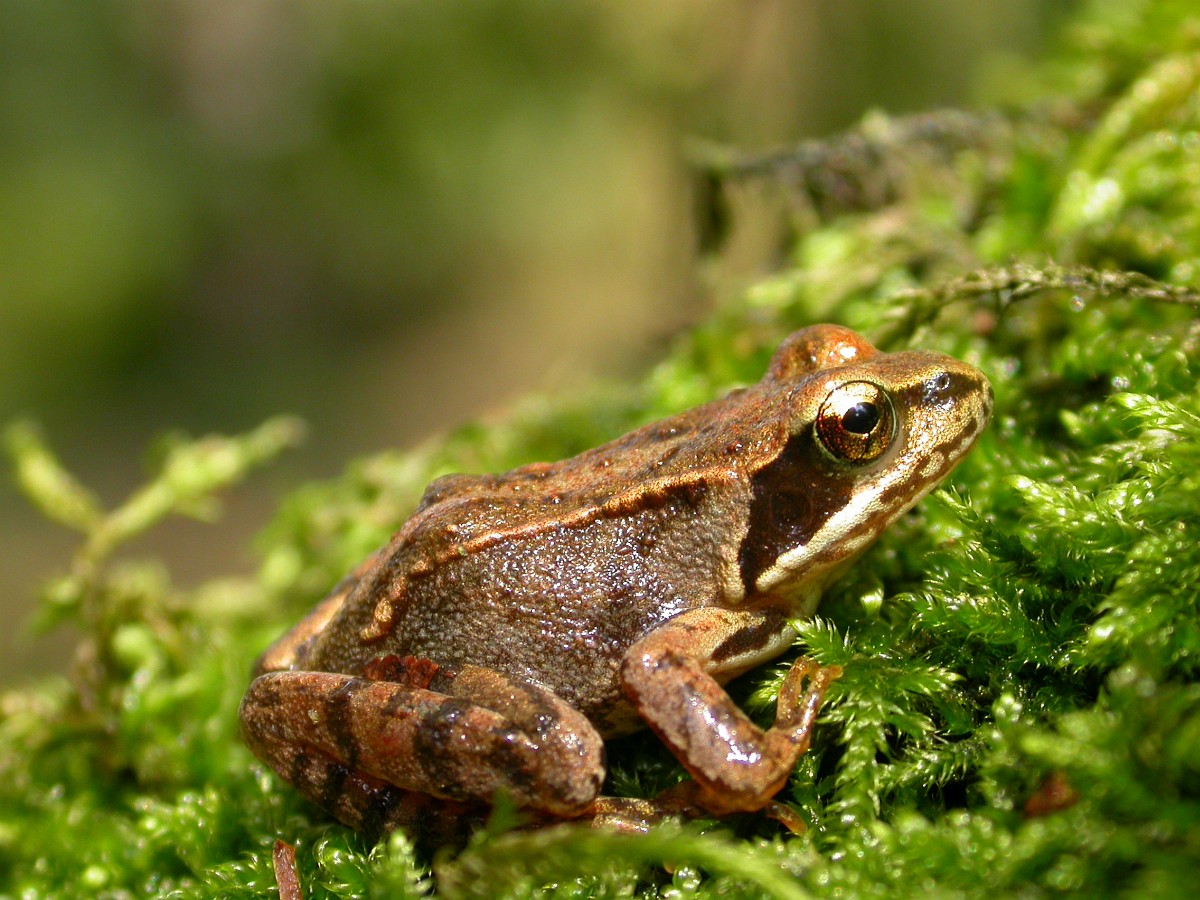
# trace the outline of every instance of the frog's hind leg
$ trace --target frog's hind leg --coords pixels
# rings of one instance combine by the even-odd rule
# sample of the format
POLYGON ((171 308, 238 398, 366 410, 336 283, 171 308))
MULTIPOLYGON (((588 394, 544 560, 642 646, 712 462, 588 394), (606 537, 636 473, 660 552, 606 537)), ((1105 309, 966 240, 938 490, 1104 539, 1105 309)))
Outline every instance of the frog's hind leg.
POLYGON ((388 792, 395 788, 466 804, 488 804, 501 791, 518 807, 568 819, 586 811, 599 792, 604 772, 603 742, 586 718, 548 690, 478 667, 444 668, 424 659, 386 657, 373 663, 362 677, 320 672, 268 672, 254 680, 243 701, 241 717, 245 739, 253 751, 305 794, 354 828, 380 820, 386 828, 413 812, 388 792))

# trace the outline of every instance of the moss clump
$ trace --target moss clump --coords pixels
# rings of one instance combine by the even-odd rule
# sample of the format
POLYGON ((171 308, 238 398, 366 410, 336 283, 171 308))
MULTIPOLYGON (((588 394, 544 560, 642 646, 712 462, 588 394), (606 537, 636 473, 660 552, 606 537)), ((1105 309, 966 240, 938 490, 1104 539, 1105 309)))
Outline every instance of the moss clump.
MULTIPOLYGON (((1055 71, 1059 103, 1017 116, 869 122, 854 138, 767 160, 724 159, 710 171, 721 191, 786 196, 794 225, 776 273, 723 305, 711 322, 682 337, 639 387, 600 387, 584 398, 528 401, 501 423, 469 427, 432 446, 355 462, 340 479, 296 493, 267 532, 260 576, 180 591, 157 565, 120 558, 122 541, 170 512, 206 512, 213 491, 289 442, 293 427, 277 422, 245 437, 176 444, 156 479, 116 511, 104 511, 25 427, 9 432, 24 484, 47 514, 84 534, 83 550, 41 601, 47 622, 73 621, 85 632, 74 683, 52 681, 0 697, 0 893, 15 896, 268 896, 275 889, 270 846, 277 837, 297 845, 301 879, 311 896, 680 896, 1189 895, 1200 860, 1200 335, 1196 317, 1200 279, 1200 25, 1187 2, 1088 5, 1080 14, 1055 71), (400 834, 374 847, 324 817, 254 762, 237 738, 236 709, 254 655, 401 521, 428 479, 450 470, 491 470, 579 451, 632 426, 757 378, 778 338, 817 317, 838 320, 872 334, 888 349, 915 343, 963 356, 989 372, 998 396, 995 423, 949 485, 892 530, 800 629, 799 650, 846 669, 827 703, 816 743, 781 796, 812 824, 804 836, 783 835, 761 818, 661 829, 641 838, 568 827, 516 834, 502 813, 462 854, 421 858, 400 834), (855 159, 893 161, 885 182, 855 177, 855 159)), ((675 776, 674 762, 642 740, 614 746, 613 787, 648 794, 675 776)), ((783 668, 765 668, 734 687, 752 709, 768 710, 783 668)))

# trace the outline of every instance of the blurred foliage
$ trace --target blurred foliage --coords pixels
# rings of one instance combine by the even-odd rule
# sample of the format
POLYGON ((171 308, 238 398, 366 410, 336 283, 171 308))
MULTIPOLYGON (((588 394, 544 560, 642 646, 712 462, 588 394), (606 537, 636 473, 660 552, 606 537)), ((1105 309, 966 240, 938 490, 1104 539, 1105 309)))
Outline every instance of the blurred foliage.
MULTIPOLYGON (((823 103, 797 103, 791 93, 808 78, 792 58, 824 59, 825 47, 805 48, 806 33, 850 29, 857 3, 836 14, 802 3, 767 4, 755 11, 735 0, 654 4, 585 2, 558 5, 551 16, 538 0, 330 3, 172 1, 150 3, 5 2, 0 48, 0 273, 0 410, 37 410, 61 428, 103 422, 101 405, 123 404, 127 416, 169 409, 189 415, 188 427, 212 427, 234 414, 248 422, 292 402, 317 415, 352 394, 357 365, 434 320, 445 320, 520 289, 524 267, 551 265, 557 254, 583 267, 577 248, 588 244, 635 268, 640 264, 625 244, 658 227, 654 257, 687 240, 682 230, 646 224, 649 209, 683 206, 674 137, 682 130, 722 138, 775 140, 793 132, 805 108, 821 128, 844 124, 852 112, 823 103), (767 90, 748 81, 773 65, 779 68, 767 90), (250 375, 276 397, 244 390, 250 375), (320 390, 333 377, 343 390, 320 390)), ((916 38, 889 41, 877 65, 896 57, 913 97, 939 82, 965 49, 951 48, 917 63, 916 38)), ((1034 32, 1036 3, 1008 4, 988 33, 1034 32)), ((659 277, 639 289, 687 291, 685 280, 659 277)), ((907 16, 910 3, 875 3, 879 16, 907 16)))
MULTIPOLYGON (((1198 209, 1200 22, 1189 2, 1083 4, 1045 77, 1045 101, 953 131, 971 137, 945 153, 906 152, 936 132, 882 116, 796 160, 843 159, 837 147, 866 148, 860 159, 897 161, 877 202, 838 204, 846 183, 875 183, 850 166, 831 179, 795 178, 795 164, 743 167, 752 177, 716 172, 714 188, 732 215, 714 234, 714 268, 738 241, 740 203, 754 191, 781 205, 777 267, 680 339, 638 386, 599 386, 561 400, 531 399, 500 421, 472 426, 409 453, 385 453, 353 463, 342 477, 294 493, 265 536, 259 575, 179 589, 157 563, 124 558, 121 540, 168 511, 206 511, 211 492, 292 436, 275 425, 240 439, 174 444, 153 481, 134 496, 158 498, 123 527, 79 484, 27 427, 9 432, 27 489, 47 513, 86 535, 68 604, 51 587, 42 606, 85 630, 75 677, 0 696, 0 892, 17 896, 271 896, 274 839, 296 844, 301 881, 312 896, 560 896, 1190 896, 1200 855, 1200 440, 1198 209), (253 761, 237 739, 236 708, 254 655, 402 521, 428 479, 451 470, 490 470, 579 451, 629 427, 758 378, 775 343, 791 329, 826 316, 860 328, 892 348, 914 344, 947 351, 983 367, 997 392, 994 423, 948 486, 895 526, 799 629, 802 651, 846 670, 831 692, 815 743, 780 796, 811 824, 805 835, 782 834, 762 817, 661 828, 646 836, 612 835, 566 826, 529 833, 508 831, 503 814, 463 851, 420 856, 401 834, 373 846, 327 819, 253 761)), ((648 741, 614 743, 612 783, 630 794, 652 793, 675 769, 648 741)), ((752 710, 770 709, 783 669, 768 666, 734 688, 752 710)))
MULTIPOLYGON (((222 349, 206 389, 238 394, 247 365, 236 354, 310 351, 346 354, 381 321, 416 327, 443 302, 463 304, 464 259, 509 253, 507 237, 544 222, 542 205, 571 203, 548 182, 566 157, 584 154, 605 123, 605 93, 617 120, 639 114, 627 98, 646 90, 670 93, 705 75, 702 68, 672 81, 640 64, 613 67, 612 25, 594 4, 571 4, 549 18, 534 3, 304 4, 48 2, 7 4, 0 44, 0 272, 0 353, 10 363, 0 384, 0 409, 21 401, 41 405, 87 379, 128 387, 124 379, 148 365, 182 391, 188 349, 206 359, 222 349), (250 331, 240 336, 221 328, 216 317, 231 317, 250 331), (204 348, 192 328, 226 346, 204 348)), ((286 377, 304 379, 305 361, 295 360, 286 377)), ((204 409, 202 396, 177 396, 187 407, 204 409)))

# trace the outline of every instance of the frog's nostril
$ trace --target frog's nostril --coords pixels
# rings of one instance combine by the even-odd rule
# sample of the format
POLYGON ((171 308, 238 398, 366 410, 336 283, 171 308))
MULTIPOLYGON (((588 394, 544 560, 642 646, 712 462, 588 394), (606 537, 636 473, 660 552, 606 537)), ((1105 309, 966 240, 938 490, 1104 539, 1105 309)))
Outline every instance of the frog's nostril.
POLYGON ((992 391, 989 381, 976 371, 960 371, 950 370, 941 372, 927 380, 924 385, 924 402, 936 405, 953 405, 967 401, 984 412, 986 418, 990 413, 992 405, 992 391))
POLYGON ((941 372, 936 375, 928 382, 927 391, 935 394, 945 392, 950 388, 952 380, 950 373, 946 372, 941 372))
POLYGON ((949 372, 942 371, 935 374, 924 381, 922 387, 922 395, 921 402, 926 405, 935 405, 940 406, 953 399, 957 392, 955 388, 955 380, 949 372))

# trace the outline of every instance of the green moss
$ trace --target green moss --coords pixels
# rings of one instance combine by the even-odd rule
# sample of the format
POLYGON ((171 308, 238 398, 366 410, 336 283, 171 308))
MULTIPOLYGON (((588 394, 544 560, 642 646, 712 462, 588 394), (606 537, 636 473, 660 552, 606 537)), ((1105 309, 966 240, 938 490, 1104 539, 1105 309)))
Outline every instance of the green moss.
MULTIPOLYGON (((47 515, 84 536, 80 552, 40 600, 45 626, 74 623, 83 633, 72 682, 53 681, 0 696, 0 893, 6 896, 265 896, 275 890, 270 848, 277 837, 294 844, 309 896, 453 896, 803 896, 1188 895, 1200 862, 1200 335, 1195 319, 1200 285, 1200 25, 1188 3, 1093 3, 1081 12, 1053 72, 1062 102, 1024 115, 873 120, 858 135, 769 160, 722 159, 711 174, 725 193, 751 182, 789 201, 795 229, 776 273, 723 304, 710 322, 683 336, 639 386, 597 387, 584 397, 530 400, 500 423, 470 426, 436 444, 354 462, 341 478, 297 492, 265 535, 260 576, 180 590, 157 564, 122 558, 123 543, 170 513, 210 515, 213 493, 293 440, 294 425, 274 422, 242 438, 176 442, 165 451, 159 476, 112 512, 56 463, 30 427, 13 427, 8 442, 25 488, 47 515), (949 485, 897 525, 800 628, 799 650, 846 670, 831 692, 814 747, 781 797, 811 823, 806 835, 783 835, 763 818, 662 828, 646 836, 610 835, 567 826, 528 834, 505 831, 503 814, 462 853, 420 858, 401 834, 374 847, 322 815, 254 761, 238 740, 235 711, 256 653, 404 519, 426 481, 449 470, 485 471, 575 452, 631 427, 758 377, 775 342, 817 315, 862 328, 889 348, 916 343, 971 359, 991 376, 998 400, 993 425, 949 485), (883 181, 855 177, 854 160, 895 160, 883 181)), ((669 755, 640 741, 614 745, 614 787, 649 794, 679 775, 669 755)), ((769 711, 783 666, 756 671, 733 688, 753 711, 769 711)))

